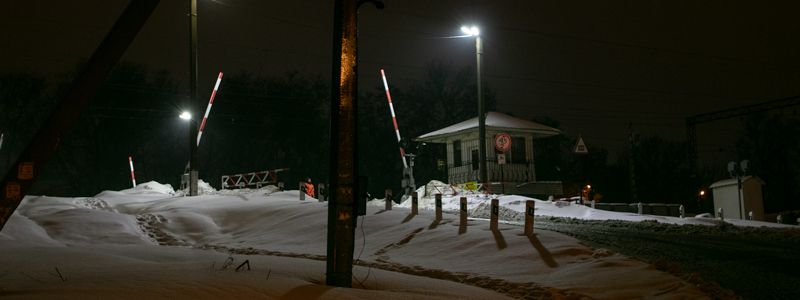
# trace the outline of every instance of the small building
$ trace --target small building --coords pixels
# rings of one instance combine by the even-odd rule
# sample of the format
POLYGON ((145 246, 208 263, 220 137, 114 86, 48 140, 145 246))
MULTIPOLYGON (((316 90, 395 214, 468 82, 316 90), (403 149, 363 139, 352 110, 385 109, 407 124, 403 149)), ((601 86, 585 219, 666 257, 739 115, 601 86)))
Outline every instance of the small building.
POLYGON ((762 191, 762 187, 766 183, 758 177, 750 176, 741 177, 742 185, 740 198, 737 179, 728 179, 715 182, 710 187, 713 192, 713 198, 715 213, 719 208, 723 208, 724 217, 730 219, 748 219, 749 212, 753 212, 753 220, 764 220, 764 215, 762 191))
MULTIPOLYGON (((498 194, 502 191, 508 194, 512 193, 528 195, 563 195, 561 181, 545 182, 537 182, 535 169, 533 148, 536 140, 561 134, 560 130, 544 125, 496 112, 488 112, 485 120, 486 138, 486 153, 487 179, 492 185, 491 189, 498 194), (495 148, 494 141, 495 136, 502 133, 508 134, 511 138, 511 149, 505 153, 505 164, 500 164, 498 160, 498 153, 495 148)), ((479 180, 479 142, 478 117, 464 121, 420 136, 414 139, 419 142, 440 143, 446 143, 448 180, 450 184, 459 184, 479 180)))

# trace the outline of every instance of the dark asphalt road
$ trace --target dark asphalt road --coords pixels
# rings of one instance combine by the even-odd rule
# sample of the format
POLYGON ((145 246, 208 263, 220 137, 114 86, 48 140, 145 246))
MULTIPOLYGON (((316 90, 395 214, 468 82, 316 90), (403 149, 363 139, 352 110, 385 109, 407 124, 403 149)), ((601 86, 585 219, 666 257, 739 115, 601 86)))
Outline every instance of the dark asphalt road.
POLYGON ((708 226, 698 225, 673 225, 650 222, 596 221, 541 217, 536 218, 536 228, 560 232, 574 237, 595 248, 604 248, 649 262, 666 261, 678 266, 681 272, 688 273, 696 272, 707 282, 714 282, 746 299, 800 299, 800 229, 739 228, 729 225, 708 226))

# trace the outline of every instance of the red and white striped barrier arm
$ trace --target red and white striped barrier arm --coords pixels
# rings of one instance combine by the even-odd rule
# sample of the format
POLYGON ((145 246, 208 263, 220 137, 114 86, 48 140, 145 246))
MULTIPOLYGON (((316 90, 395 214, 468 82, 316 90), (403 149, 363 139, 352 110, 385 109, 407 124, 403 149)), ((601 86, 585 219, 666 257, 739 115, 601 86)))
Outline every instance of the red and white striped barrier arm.
MULTIPOLYGON (((398 143, 400 143, 401 139, 395 113, 392 102, 391 97, 388 86, 387 80, 385 74, 384 69, 380 70, 382 77, 383 82, 385 89, 387 98, 390 109, 391 114, 394 127, 398 143)), ((405 157, 405 153, 401 144, 399 148, 400 153, 402 162, 403 162, 404 168, 408 168, 408 166, 405 157)))
POLYGON ((132 157, 130 155, 129 157, 129 163, 131 174, 131 178, 133 187, 136 187, 136 182, 134 173, 134 169, 132 161, 132 157))
POLYGON ((198 132, 197 139, 197 144, 199 147, 200 140, 210 112, 212 106, 217 92, 223 76, 223 72, 219 72, 217 79, 208 104, 198 132))

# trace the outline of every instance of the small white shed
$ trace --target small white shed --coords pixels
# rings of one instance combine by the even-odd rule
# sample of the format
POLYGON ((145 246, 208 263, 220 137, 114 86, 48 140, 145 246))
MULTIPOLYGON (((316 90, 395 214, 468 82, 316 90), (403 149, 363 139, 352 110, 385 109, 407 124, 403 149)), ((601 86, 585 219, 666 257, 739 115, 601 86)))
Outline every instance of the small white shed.
POLYGON ((762 187, 766 183, 758 177, 750 176, 741 177, 742 184, 741 199, 739 195, 737 179, 728 179, 715 182, 710 187, 713 193, 715 212, 720 208, 723 208, 725 218, 734 219, 748 219, 748 213, 752 211, 754 220, 764 220, 764 215, 762 191, 762 187))
MULTIPOLYGON (((534 150, 535 140, 561 134, 560 130, 541 124, 517 118, 497 112, 488 112, 485 119, 486 139, 486 161, 488 181, 497 192, 537 195, 563 195, 562 182, 537 181, 534 160, 534 150), (501 163, 494 145, 494 136, 502 133, 509 134, 511 141, 510 151, 505 153, 505 164, 501 163)), ((448 184, 459 184, 477 180, 479 176, 479 149, 480 143, 478 125, 478 117, 470 119, 420 136, 414 139, 419 142, 440 143, 446 144, 447 156, 448 184)))

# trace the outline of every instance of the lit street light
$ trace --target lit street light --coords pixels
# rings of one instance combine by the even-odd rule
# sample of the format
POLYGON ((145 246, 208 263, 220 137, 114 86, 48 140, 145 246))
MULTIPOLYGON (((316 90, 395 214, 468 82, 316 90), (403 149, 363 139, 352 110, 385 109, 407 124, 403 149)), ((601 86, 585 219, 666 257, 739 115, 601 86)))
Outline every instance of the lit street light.
POLYGON ((189 120, 191 120, 191 114, 187 111, 183 111, 179 116, 180 119, 188 121, 189 120))
POLYGON ((471 37, 475 36, 476 42, 476 62, 477 84, 478 115, 479 143, 479 181, 484 184, 488 183, 486 161, 486 143, 485 120, 485 116, 484 105, 482 100, 481 77, 481 69, 482 43, 478 27, 474 26, 469 27, 465 26, 461 27, 462 32, 471 37))

